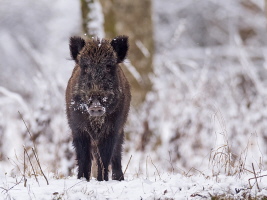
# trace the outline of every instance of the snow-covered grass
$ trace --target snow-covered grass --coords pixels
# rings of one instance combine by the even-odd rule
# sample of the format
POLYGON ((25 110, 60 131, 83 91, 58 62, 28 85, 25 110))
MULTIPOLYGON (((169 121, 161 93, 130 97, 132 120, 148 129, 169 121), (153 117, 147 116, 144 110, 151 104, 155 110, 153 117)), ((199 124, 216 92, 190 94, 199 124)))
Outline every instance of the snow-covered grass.
POLYGON ((254 174, 245 174, 240 177, 220 175, 210 177, 202 174, 193 176, 187 175, 163 173, 159 175, 158 174, 148 177, 141 175, 137 176, 133 174, 126 174, 125 181, 108 181, 100 182, 93 179, 89 182, 82 180, 76 179, 76 177, 69 177, 58 179, 51 174, 49 177, 49 186, 41 175, 37 177, 38 183, 34 177, 27 178, 26 183, 23 176, 12 178, 8 176, 1 177, 0 188, 0 199, 39 199, 69 199, 73 200, 84 199, 167 199, 262 199, 267 198, 267 171, 263 171, 254 177, 254 174))
MULTIPOLYGON (((0 40, 1 72, 0 76, 0 199, 173 199, 241 199, 266 198, 267 182, 267 147, 267 113, 266 109, 267 89, 267 60, 266 19, 264 12, 264 0, 253 0, 249 1, 235 0, 215 1, 211 0, 201 1, 153 0, 155 50, 154 57, 154 73, 150 77, 154 86, 141 109, 131 108, 126 132, 127 139, 124 146, 123 166, 126 167, 131 154, 132 158, 125 174, 126 181, 97 182, 94 178, 89 182, 76 180, 75 159, 71 142, 71 135, 66 122, 64 107, 64 91, 74 63, 69 61, 68 38, 80 33, 81 23, 79 1, 64 0, 50 1, 37 1, 33 4, 30 0, 22 1, 2 1, 0 8, 0 40), (38 151, 40 164, 49 182, 48 186, 33 153, 33 145, 38 151), (32 134, 31 138, 18 112, 19 110, 32 134), (26 188, 23 175, 27 177, 26 188)), ((125 63, 137 80, 141 79, 130 62, 125 63)), ((134 41, 146 57, 152 52, 146 52, 139 41, 134 41)), ((101 20, 94 25, 101 26, 101 20)))
POLYGON ((27 199, 49 199, 58 200, 69 199, 73 200, 78 199, 174 199, 240 199, 267 199, 267 171, 259 170, 255 170, 254 164, 252 164, 252 171, 243 166, 245 157, 240 157, 239 165, 231 165, 231 155, 229 155, 228 147, 224 146, 211 152, 209 160, 211 168, 204 171, 192 168, 187 171, 180 170, 180 173, 174 172, 177 171, 175 164, 170 160, 165 162, 165 168, 154 162, 150 155, 146 155, 146 160, 141 163, 142 157, 132 155, 124 166, 125 180, 120 182, 112 180, 99 182, 94 177, 88 182, 84 179, 76 179, 77 167, 72 172, 72 176, 65 177, 61 172, 55 173, 49 172, 49 168, 40 162, 39 157, 43 155, 37 151, 34 143, 35 148, 26 149, 24 146, 24 157, 20 159, 17 155, 15 160, 10 160, 15 170, 10 172, 0 171, 0 199, 14 200, 27 199), (172 172, 167 172, 168 164, 173 168, 172 172), (219 172, 224 169, 224 173, 219 172), (34 156, 30 157, 31 152, 34 156))

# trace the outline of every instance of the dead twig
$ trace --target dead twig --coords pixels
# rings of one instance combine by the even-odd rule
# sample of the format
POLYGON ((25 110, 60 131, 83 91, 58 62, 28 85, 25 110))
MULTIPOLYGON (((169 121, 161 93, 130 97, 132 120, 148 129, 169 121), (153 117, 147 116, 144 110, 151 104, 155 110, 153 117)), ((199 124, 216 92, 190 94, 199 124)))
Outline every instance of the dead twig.
POLYGON ((260 191, 260 190, 257 179, 260 178, 267 176, 267 175, 256 176, 255 167, 254 169, 254 165, 252 162, 252 165, 254 177, 249 179, 248 182, 249 180, 249 185, 251 189, 252 187, 250 181, 254 179, 255 179, 255 180, 257 187, 258 191, 260 191))
POLYGON ((148 177, 148 163, 147 165, 148 161, 148 155, 146 158, 146 177, 148 180, 149 175, 148 177))
POLYGON ((41 165, 37 154, 34 149, 33 147, 32 150, 34 154, 35 158, 37 162, 41 172, 45 179, 47 183, 48 186, 49 184, 48 180, 43 171, 41 167, 41 165))
POLYGON ((78 181, 80 182, 76 183, 70 187, 65 190, 65 192, 66 192, 77 185, 83 182, 86 182, 82 180, 83 181, 78 181))
POLYGON ((258 183, 256 174, 253 162, 252 165, 252 166, 255 179, 258 190, 259 192, 260 190, 258 183))
MULTIPOLYGON (((28 133, 30 136, 31 140, 33 143, 34 148, 32 148, 32 150, 36 160, 41 172, 45 179, 47 183, 48 186, 49 184, 48 180, 43 171, 41 167, 41 165, 38 157, 37 150, 36 146, 31 133, 24 119, 23 118, 22 114, 18 111, 19 114, 26 128, 28 133)), ((27 150, 26 153, 28 156, 27 150)), ((40 183, 37 180, 38 184, 40 183)), ((29 160, 30 162, 30 157, 29 160)))
POLYGON ((16 166, 20 173, 22 174, 19 166, 14 160, 8 157, 7 158, 12 165, 16 166))
MULTIPOLYGON (((36 181, 38 184, 39 186, 39 180, 38 182, 37 176, 32 163, 31 160, 31 159, 24 145, 24 151, 26 154, 30 163, 31 167, 33 171, 33 174, 36 180, 36 181)), ((24 164, 24 174, 25 172, 25 162, 24 164)))
POLYGON ((250 189, 252 188, 250 181, 256 178, 256 179, 264 177, 266 177, 267 175, 262 175, 260 176, 259 176, 251 178, 248 179, 249 183, 250 189))
POLYGON ((152 165, 154 166, 160 179, 161 180, 162 180, 159 172, 157 168, 153 162, 151 157, 150 157, 152 165))
POLYGON ((24 119, 23 118, 22 114, 18 111, 19 114, 21 119, 22 119, 23 122, 27 130, 28 134, 29 134, 35 148, 35 144, 34 141, 32 137, 32 134, 31 134, 29 129, 24 119))
POLYGON ((25 173, 26 171, 26 162, 25 164, 26 160, 25 158, 26 156, 26 151, 24 147, 24 170, 23 174, 24 180, 24 187, 26 187, 27 180, 26 177, 25 173))
POLYGON ((172 173, 174 173, 174 169, 171 155, 171 151, 169 151, 169 162, 171 166, 172 170, 172 173))
POLYGON ((11 187, 7 189, 3 187, 0 187, 0 189, 4 190, 2 191, 3 193, 3 191, 7 193, 16 186, 20 184, 23 180, 23 176, 21 179, 21 180, 11 187))
POLYGON ((124 176, 128 168, 130 162, 132 158, 132 155, 131 155, 126 167, 123 174, 124 176))

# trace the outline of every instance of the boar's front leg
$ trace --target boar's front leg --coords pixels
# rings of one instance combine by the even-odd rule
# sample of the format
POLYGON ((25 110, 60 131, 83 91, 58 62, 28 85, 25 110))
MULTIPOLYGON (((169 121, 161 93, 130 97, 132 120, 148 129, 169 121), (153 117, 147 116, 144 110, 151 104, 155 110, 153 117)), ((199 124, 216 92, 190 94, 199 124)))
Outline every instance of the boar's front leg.
POLYGON ((97 178, 98 181, 104 181, 102 180, 108 181, 108 169, 111 159, 114 147, 115 137, 115 136, 110 134, 110 135, 106 137, 103 141, 98 144, 98 148, 96 153, 98 169, 97 178))
POLYGON ((119 135, 115 145, 114 152, 113 152, 111 164, 112 164, 112 179, 115 180, 120 180, 118 181, 124 180, 124 176, 122 170, 121 162, 122 156, 121 157, 122 151, 122 147, 124 139, 124 135, 123 133, 119 135))
POLYGON ((90 138, 85 135, 81 135, 80 133, 80 135, 74 138, 73 139, 73 144, 75 148, 76 152, 77 159, 78 163, 78 179, 82 178, 83 176, 88 181, 90 180, 91 168, 92 163, 91 154, 91 143, 90 138))

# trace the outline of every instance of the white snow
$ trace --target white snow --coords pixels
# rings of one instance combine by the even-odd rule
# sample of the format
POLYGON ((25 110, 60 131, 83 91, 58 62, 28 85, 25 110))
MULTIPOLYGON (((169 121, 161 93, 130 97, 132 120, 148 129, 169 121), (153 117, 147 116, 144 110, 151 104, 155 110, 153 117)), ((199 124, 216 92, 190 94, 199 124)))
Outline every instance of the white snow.
POLYGON ((237 176, 228 176, 222 175, 214 177, 206 177, 202 175, 187 176, 179 174, 171 174, 165 173, 148 177, 141 175, 126 174, 126 178, 125 181, 112 181, 114 180, 100 182, 95 180, 94 178, 88 182, 84 180, 80 180, 73 177, 69 177, 57 179, 50 174, 48 186, 42 176, 37 176, 38 183, 34 177, 27 178, 26 187, 24 187, 24 178, 20 176, 13 178, 7 176, 1 177, 0 190, 0 199, 24 199, 22 200, 31 199, 70 199, 74 200, 83 199, 160 199, 209 199, 213 196, 220 196, 226 198, 241 199, 250 195, 253 197, 256 195, 262 197, 267 195, 267 172, 261 172, 262 177, 257 178, 257 185, 253 174, 237 176))
POLYGON ((103 97, 102 101, 105 102, 107 101, 108 97, 103 97))
MULTIPOLYGON (((0 87, 0 199, 160 199, 209 199, 214 196, 237 199, 258 196, 267 196, 267 181, 266 177, 267 153, 266 143, 267 139, 267 89, 267 62, 266 17, 264 13, 264 0, 252 0, 248 2, 240 0, 215 1, 211 0, 201 1, 153 0, 153 9, 155 53, 149 52, 141 40, 133 41, 138 47, 145 57, 153 56, 154 73, 150 75, 153 86, 152 91, 147 95, 146 102, 139 109, 132 107, 125 130, 126 138, 124 148, 123 165, 124 169, 131 155, 133 155, 125 175, 125 181, 119 182, 115 181, 99 182, 94 179, 89 182, 76 180, 75 160, 70 131, 66 120, 65 111, 64 94, 68 79, 75 64, 70 58, 68 43, 70 36, 81 34, 81 17, 79 1, 66 0, 14 1, 3 0, 0 7, 0 56, 1 60, 0 87), (23 171, 24 146, 27 150, 36 170, 39 185, 35 179, 27 158, 27 182, 25 188, 22 177, 23 171), (40 162, 49 180, 48 186, 39 171, 31 150, 34 145, 39 152, 40 162), (148 133, 147 142, 144 149, 140 150, 143 133, 148 133), (24 119, 34 139, 29 135, 23 121, 24 119), (246 39, 239 33, 249 32, 246 39), (254 175, 252 163, 256 171, 254 175)), ((98 39, 104 37, 104 19, 100 2, 95 0, 91 8, 93 12, 88 16, 91 20, 88 26, 98 39)), ((142 77, 129 60, 125 60, 124 66, 142 86, 142 77)), ((80 104, 80 108, 87 109, 86 105, 80 104)))

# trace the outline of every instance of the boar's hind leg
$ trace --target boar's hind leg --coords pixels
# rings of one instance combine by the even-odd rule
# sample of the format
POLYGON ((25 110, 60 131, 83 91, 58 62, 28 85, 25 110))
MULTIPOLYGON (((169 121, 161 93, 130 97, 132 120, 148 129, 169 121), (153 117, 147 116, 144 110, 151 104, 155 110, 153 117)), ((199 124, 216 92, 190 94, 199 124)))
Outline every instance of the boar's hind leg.
POLYGON ((78 164, 78 179, 79 179, 83 177, 88 181, 90 180, 91 168, 91 150, 90 152, 91 146, 90 148, 91 143, 89 138, 84 136, 83 137, 79 136, 81 137, 74 138, 73 142, 76 152, 78 164))
POLYGON ((122 170, 121 161, 122 155, 121 157, 122 151, 122 146, 124 138, 124 134, 123 133, 118 136, 118 140, 116 142, 112 158, 112 179, 115 180, 120 180, 118 181, 124 180, 124 176, 122 170))

